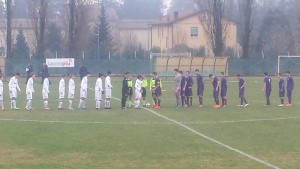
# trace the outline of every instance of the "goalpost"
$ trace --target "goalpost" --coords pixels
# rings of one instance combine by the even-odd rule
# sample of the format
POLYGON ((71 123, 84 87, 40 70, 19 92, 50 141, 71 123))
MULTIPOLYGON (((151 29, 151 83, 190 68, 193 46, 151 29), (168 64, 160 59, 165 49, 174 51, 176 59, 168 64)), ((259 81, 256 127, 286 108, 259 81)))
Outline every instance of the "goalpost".
MULTIPOLYGON (((300 59, 300 56, 290 56, 286 55, 286 56, 284 55, 282 56, 278 56, 277 69, 277 73, 279 74, 281 70, 281 64, 284 62, 281 60, 285 58, 289 59, 294 58, 298 58, 300 59)), ((288 61, 292 62, 297 63, 298 61, 299 65, 295 66, 298 68, 300 67, 300 60, 296 59, 298 60, 297 61, 293 59, 288 61)), ((292 68, 292 67, 288 67, 289 70, 294 68, 292 68)))

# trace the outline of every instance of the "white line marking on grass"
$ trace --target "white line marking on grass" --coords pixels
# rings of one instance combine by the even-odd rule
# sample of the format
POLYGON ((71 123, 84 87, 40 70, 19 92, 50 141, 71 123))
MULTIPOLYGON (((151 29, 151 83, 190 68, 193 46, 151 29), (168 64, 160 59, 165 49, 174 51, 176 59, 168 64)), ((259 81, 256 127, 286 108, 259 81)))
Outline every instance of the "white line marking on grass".
MULTIPOLYGON (((10 119, 0 118, 0 121, 8 121, 27 122, 46 123, 54 123, 73 124, 102 124, 129 125, 174 125, 174 122, 136 122, 132 121, 126 122, 115 122, 95 121, 94 122, 88 121, 70 121, 50 120, 43 120, 23 119, 10 119)), ((268 119, 251 119, 247 120, 227 121, 213 121, 203 122, 205 121, 199 122, 179 122, 178 120, 178 123, 185 124, 213 124, 232 123, 250 122, 267 121, 276 121, 294 119, 299 119, 300 117, 300 116, 296 116, 294 117, 287 117, 268 119)))
POLYGON ((0 121, 9 121, 26 122, 44 123, 54 123, 71 124, 108 124, 125 125, 150 125, 167 124, 174 124, 172 123, 168 123, 150 122, 104 122, 98 121, 100 122, 94 121, 96 122, 80 121, 60 121, 52 120, 54 121, 40 120, 22 119, 0 119, 0 121))
MULTIPOLYGON (((247 157, 260 163, 275 169, 280 169, 279 167, 271 164, 255 157, 244 152, 240 150, 234 148, 221 142, 216 140, 189 127, 175 120, 162 115, 152 110, 147 108, 142 108, 144 109, 159 117, 160 117, 166 120, 174 123, 188 130, 197 135, 201 136, 201 137, 206 139, 219 145, 237 153, 247 157)), ((115 99, 119 101, 122 101, 118 98, 112 97, 115 99)))
POLYGON ((299 119, 300 117, 300 116, 295 116, 293 117, 281 117, 277 118, 263 119, 251 119, 243 120, 229 121, 231 120, 225 121, 219 121, 197 122, 181 122, 179 123, 186 124, 214 124, 229 123, 235 123, 250 122, 268 121, 277 121, 284 120, 295 119, 299 119))

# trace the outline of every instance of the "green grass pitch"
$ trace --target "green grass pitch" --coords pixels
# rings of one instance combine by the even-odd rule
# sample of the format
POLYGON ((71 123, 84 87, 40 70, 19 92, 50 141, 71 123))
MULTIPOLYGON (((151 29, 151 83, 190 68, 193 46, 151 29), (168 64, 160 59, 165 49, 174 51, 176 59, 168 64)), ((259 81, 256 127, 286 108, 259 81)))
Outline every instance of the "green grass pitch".
MULTIPOLYGON (((270 107, 264 107, 265 99, 262 91, 263 77, 248 77, 246 87, 246 97, 251 106, 245 108, 237 107, 238 101, 238 85, 235 78, 229 78, 228 87, 228 108, 212 109, 213 102, 212 95, 212 88, 208 78, 205 84, 204 99, 204 107, 200 108, 197 105, 197 98, 194 98, 194 107, 175 109, 175 99, 172 92, 172 83, 163 81, 163 87, 162 108, 151 111, 143 109, 137 110, 133 109, 121 110, 120 101, 112 99, 112 109, 97 111, 94 107, 94 92, 89 89, 87 106, 88 110, 62 111, 57 110, 58 102, 58 78, 51 78, 49 106, 52 110, 46 111, 42 110, 43 103, 41 94, 42 86, 38 77, 35 82, 35 91, 33 105, 34 111, 28 111, 24 109, 26 103, 24 78, 18 81, 22 90, 16 103, 22 109, 18 111, 0 111, 0 168, 7 169, 135 169, 253 169, 273 168, 269 164, 279 168, 295 169, 300 168, 300 86, 300 78, 295 77, 295 87, 293 98, 294 102, 293 107, 276 107, 279 103, 278 92, 278 79, 273 77, 273 89, 270 107), (196 134, 195 131, 221 143, 267 163, 261 163, 196 134), (162 117, 174 120, 170 121, 162 117), (188 130, 185 126, 194 131, 188 130)), ((121 97, 121 79, 112 77, 113 96, 117 98, 121 97)), ((5 81, 5 107, 9 109, 8 87, 5 81)), ((76 90, 76 98, 74 102, 74 108, 78 106, 79 84, 77 77, 76 90)), ((92 76, 89 80, 89 87, 94 88, 96 78, 92 76)), ((149 96, 147 102, 152 102, 149 96)), ((69 104, 65 100, 65 107, 69 104)))

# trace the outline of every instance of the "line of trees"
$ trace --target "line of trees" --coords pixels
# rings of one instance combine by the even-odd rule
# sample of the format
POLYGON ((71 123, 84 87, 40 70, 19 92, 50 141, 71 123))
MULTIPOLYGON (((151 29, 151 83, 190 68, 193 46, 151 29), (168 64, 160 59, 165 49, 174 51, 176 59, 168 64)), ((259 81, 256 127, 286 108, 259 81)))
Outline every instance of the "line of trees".
MULTIPOLYGON (((166 6, 165 1, 161 0, 124 0, 121 4, 116 0, 71 0, 67 1, 63 0, 5 0, 3 5, 0 6, 0 10, 3 10, 7 28, 6 34, 7 47, 6 45, 7 57, 13 57, 14 46, 13 42, 11 29, 14 16, 21 17, 28 11, 28 15, 32 20, 32 25, 34 28, 34 38, 35 42, 33 56, 42 58, 57 52, 68 57, 81 57, 84 50, 87 57, 94 57, 103 58, 108 57, 109 53, 116 51, 118 44, 117 40, 113 38, 112 25, 109 24, 105 15, 105 8, 108 6, 114 8, 117 12, 120 19, 157 19, 160 14, 176 11, 198 9, 211 11, 212 16, 207 21, 203 23, 207 37, 208 37, 215 56, 222 56, 229 52, 232 53, 232 50, 228 50, 225 43, 227 25, 223 18, 236 21, 238 28, 238 39, 241 57, 248 58, 255 56, 260 57, 264 54, 264 57, 291 54, 296 54, 300 52, 300 14, 299 10, 300 6, 300 1, 296 0, 266 0, 262 1, 254 0, 173 0, 170 6, 166 6), (90 17, 85 8, 85 3, 95 3, 100 1, 98 21, 92 27, 86 18, 90 17), (19 6, 17 4, 27 5, 25 9, 19 6), (59 20, 59 23, 50 21, 54 19, 59 20)), ((124 52, 129 54, 131 50, 144 52, 140 45, 128 43, 124 52)), ((180 46, 183 50, 188 48, 180 46)), ((200 46, 199 49, 193 49, 200 51, 200 46)), ((202 49, 200 53, 204 53, 202 49)))

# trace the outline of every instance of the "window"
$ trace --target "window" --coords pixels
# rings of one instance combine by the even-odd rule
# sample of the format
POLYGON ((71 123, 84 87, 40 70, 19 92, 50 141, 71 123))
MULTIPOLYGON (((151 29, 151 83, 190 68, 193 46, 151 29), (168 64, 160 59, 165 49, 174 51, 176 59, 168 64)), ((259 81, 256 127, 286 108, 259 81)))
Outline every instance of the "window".
POLYGON ((191 37, 193 38, 197 38, 198 36, 198 27, 191 27, 191 37))

